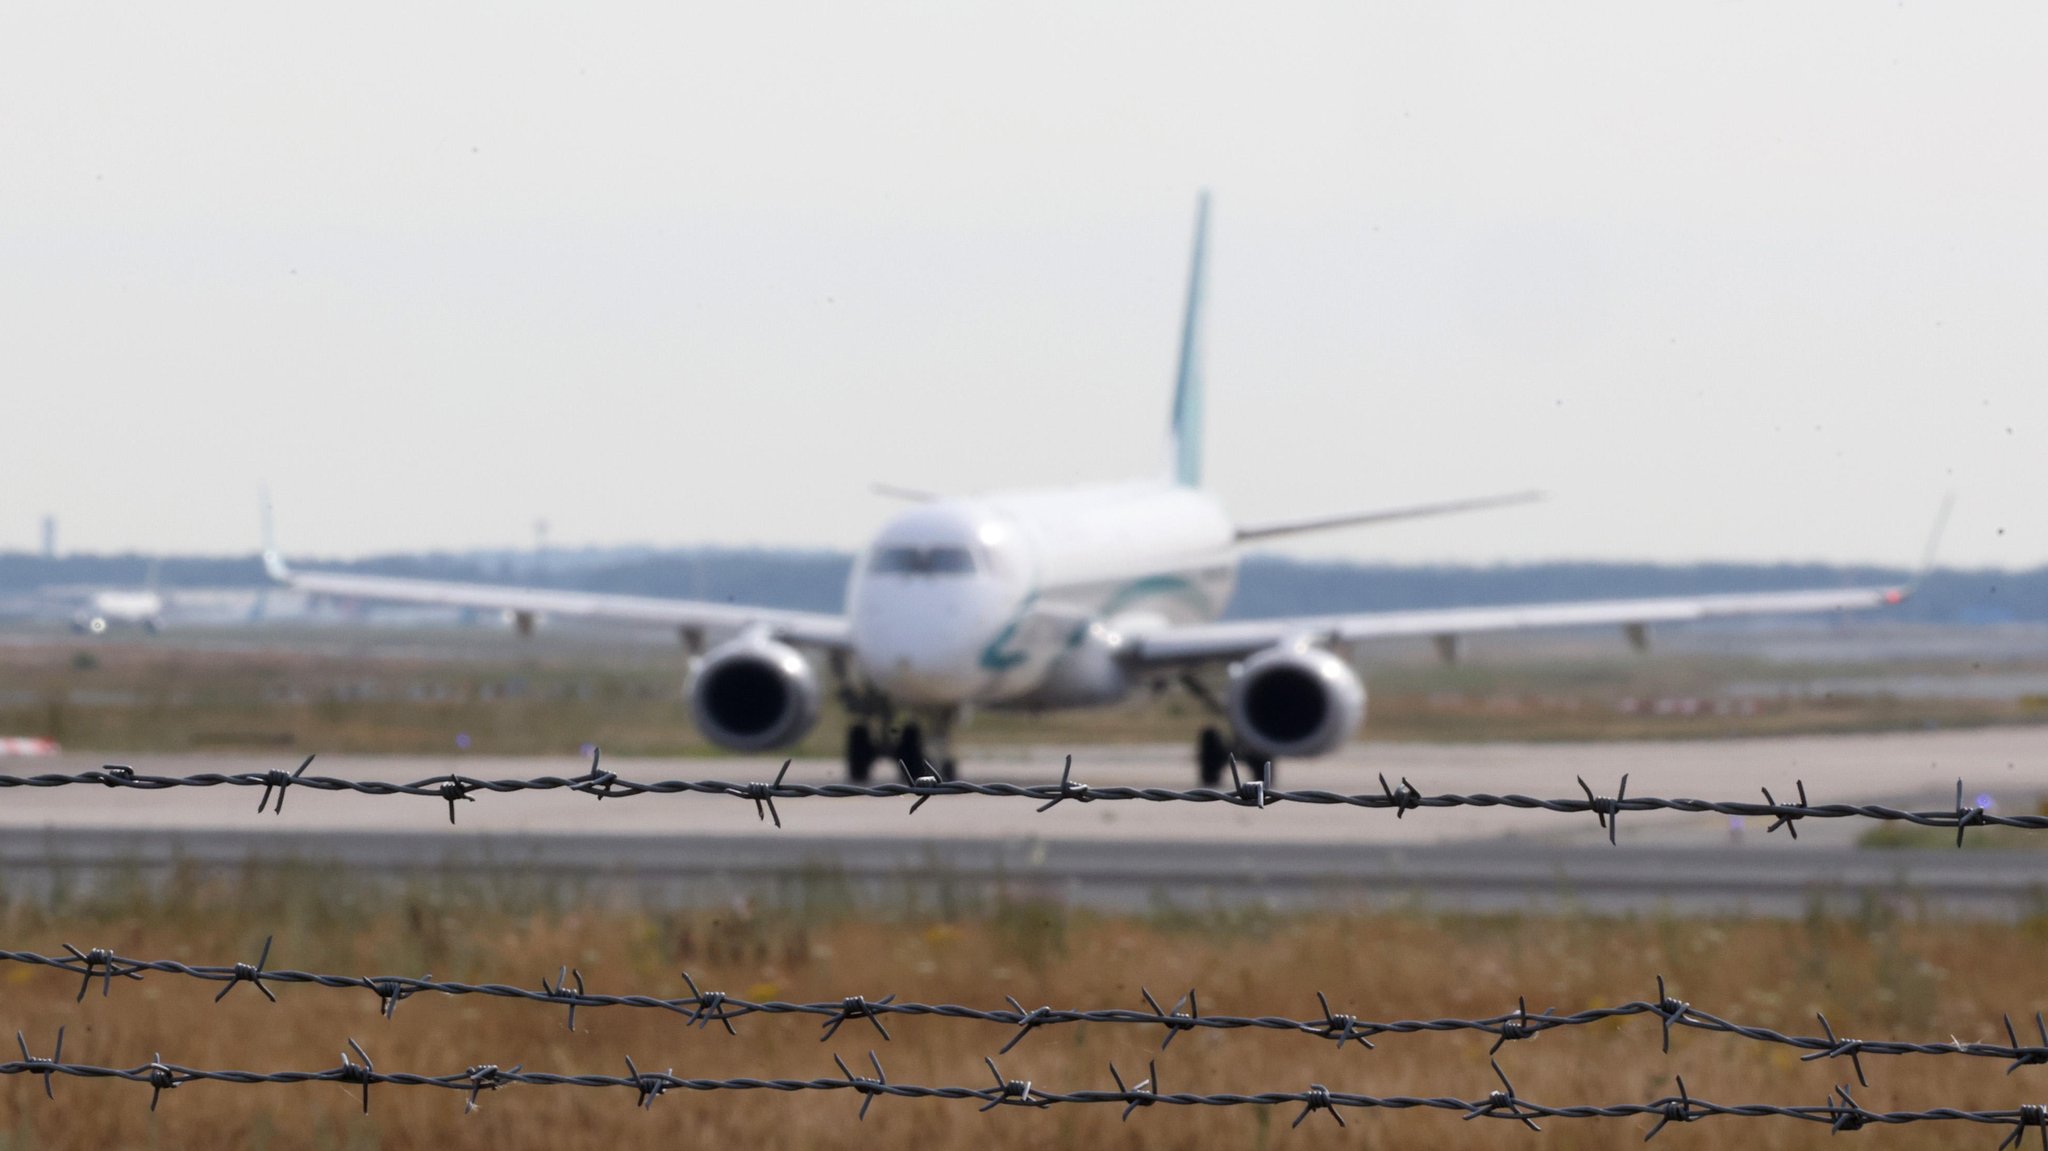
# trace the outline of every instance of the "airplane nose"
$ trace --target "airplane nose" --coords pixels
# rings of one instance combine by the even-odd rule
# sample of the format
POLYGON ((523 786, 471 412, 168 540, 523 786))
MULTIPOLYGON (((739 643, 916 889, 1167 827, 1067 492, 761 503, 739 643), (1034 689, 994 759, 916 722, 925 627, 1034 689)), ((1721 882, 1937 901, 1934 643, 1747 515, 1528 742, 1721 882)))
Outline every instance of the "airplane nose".
POLYGON ((866 675, 889 696, 906 703, 958 703, 970 697, 983 681, 978 640, 982 622, 970 612, 933 610, 936 605, 926 604, 875 604, 857 620, 855 635, 856 655, 866 675))
POLYGON ((978 681, 976 655, 971 647, 932 641, 939 637, 917 637, 928 641, 899 644, 880 654, 881 658, 875 661, 883 689, 910 702, 954 702, 972 689, 978 681))

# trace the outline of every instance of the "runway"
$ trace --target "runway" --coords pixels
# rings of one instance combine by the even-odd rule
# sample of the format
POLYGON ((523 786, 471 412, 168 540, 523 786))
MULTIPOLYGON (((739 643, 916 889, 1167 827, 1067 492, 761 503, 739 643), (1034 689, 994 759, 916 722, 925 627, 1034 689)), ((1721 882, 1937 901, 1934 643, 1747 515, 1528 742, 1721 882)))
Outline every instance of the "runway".
MULTIPOLYGON (((944 797, 909 815, 910 800, 782 800, 780 830, 757 820, 752 802, 723 796, 652 796, 603 802, 571 793, 488 795, 461 805, 453 828, 440 800, 291 791, 283 815, 255 813, 258 790, 221 787, 152 793, 71 787, 9 790, 0 803, 0 862, 14 891, 114 875, 162 876, 173 861, 204 871, 294 860, 387 877, 492 873, 594 898, 629 895, 665 904, 832 898, 868 905, 1030 898, 1125 910, 1231 905, 1715 912, 1797 915, 1814 906, 1883 902, 1913 913, 2016 917, 2048 909, 2048 851, 1878 851, 1853 847, 1863 821, 1806 821, 1798 842, 1717 816, 1629 812, 1614 848, 1590 817, 1484 808, 1390 812, 1280 804, 1267 810, 1134 802, 1062 805, 1039 815, 1027 801, 944 797)), ((1577 775, 1608 796, 1626 771, 1630 794, 1754 800, 1766 785, 1782 798, 1803 777, 1811 800, 1946 809, 1960 775, 1970 796, 2030 812, 2048 792, 2048 727, 1663 744, 1420 745, 1362 743, 1327 761, 1283 764, 1283 787, 1377 792, 1380 772, 1424 790, 1578 796, 1577 775)), ((485 778, 580 774, 586 765, 574 758, 322 757, 315 774, 414 782, 453 771, 485 778)), ((1078 750, 1074 777, 1091 784, 1191 787, 1181 749, 1117 747, 1078 750)), ((771 779, 779 760, 606 760, 605 767, 631 779, 771 779)), ((296 767, 292 756, 170 755, 129 759, 139 771, 170 775, 296 767)), ((1055 782, 1064 753, 1002 749, 973 763, 977 778, 1055 782)), ((0 760, 0 771, 24 775, 101 767, 103 757, 0 760)), ((834 780, 835 764, 798 762, 790 779, 834 780)))

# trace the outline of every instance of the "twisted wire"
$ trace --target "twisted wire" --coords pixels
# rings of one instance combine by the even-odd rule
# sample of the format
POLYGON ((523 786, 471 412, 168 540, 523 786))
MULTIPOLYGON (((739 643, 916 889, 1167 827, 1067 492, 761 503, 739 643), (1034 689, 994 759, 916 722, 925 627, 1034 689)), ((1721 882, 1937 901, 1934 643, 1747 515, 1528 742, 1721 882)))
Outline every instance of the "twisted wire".
POLYGON ((1318 991, 1319 1016, 1203 1014, 1197 992, 1191 989, 1168 1010, 1143 989, 1147 1008, 1026 1008, 1013 996, 1005 996, 1008 1008, 987 1009, 856 995, 814 1002, 758 1001, 700 988, 686 971, 687 995, 612 994, 587 990, 581 970, 562 969, 551 982, 543 976, 539 987, 394 976, 353 976, 266 966, 273 940, 266 939, 256 964, 197 965, 171 959, 140 959, 66 944, 63 956, 0 949, 0 961, 56 970, 81 977, 77 997, 81 1001, 97 982, 104 998, 117 980, 140 980, 146 974, 165 974, 222 985, 216 1003, 243 982, 275 1001, 268 984, 373 992, 388 1019, 399 1003, 417 994, 474 995, 566 1007, 571 1030, 576 1009, 612 1007, 668 1011, 697 1026, 717 1025, 735 1035, 734 1023, 755 1016, 806 1016, 818 1019, 826 1039, 854 1020, 866 1020, 887 1040, 886 1017, 919 1017, 990 1023, 1016 1029, 998 1054, 1006 1054, 1039 1028, 1082 1023, 1163 1029, 1162 1050, 1181 1032, 1196 1030, 1289 1032, 1369 1049, 1384 1036, 1423 1033, 1474 1032, 1495 1037, 1494 1049, 1550 1031, 1645 1015, 1660 1021, 1663 1050, 1669 1051, 1672 1028, 1713 1033, 1801 1050, 1807 1059, 1849 1058, 1859 1081, 1868 1086, 1862 1056, 1959 1056, 2009 1061, 2008 1074, 2022 1066, 2048 1065, 2048 1020, 2035 1013, 2039 1043, 2022 1043, 2009 1015, 2003 1020, 2009 1042, 1926 1042, 1856 1039, 1836 1034, 1825 1015, 1818 1016, 1824 1035, 1798 1035, 1726 1019, 1672 996, 1659 976, 1656 997, 1560 1014, 1553 1008, 1531 1013, 1524 1000, 1515 1011, 1478 1018, 1371 1020, 1336 1011, 1318 991))
POLYGON ((1692 1096, 1679 1078, 1679 1093, 1640 1102, 1597 1105, 1552 1105, 1521 1097, 1496 1062, 1492 1068, 1502 1087, 1471 1099, 1454 1096, 1381 1096, 1332 1090, 1318 1083, 1304 1089, 1239 1093, 1167 1092, 1159 1088, 1156 1063, 1148 1079, 1128 1084, 1111 1064, 1115 1089, 1054 1090, 1005 1076, 993 1059, 984 1060, 992 1078, 989 1086, 936 1086, 890 1081, 872 1051, 873 1077, 857 1075, 835 1057, 840 1075, 814 1078, 678 1077, 673 1070, 643 1071, 627 1056, 625 1074, 565 1074, 479 1064, 441 1075, 379 1070, 361 1046, 351 1038, 338 1066, 319 1070, 253 1071, 191 1067, 161 1060, 126 1068, 33 1057, 23 1041, 24 1058, 0 1063, 0 1076, 26 1075, 43 1078, 47 1089, 53 1077, 121 1080, 150 1086, 152 1111, 164 1092, 201 1082, 239 1086, 335 1083, 361 1086, 363 1111, 368 1112, 372 1086, 439 1089, 466 1094, 465 1112, 475 1109, 477 1094, 512 1086, 631 1089, 636 1107, 650 1108, 659 1096, 671 1090, 697 1092, 851 1093, 862 1097, 861 1119, 875 1098, 978 1101, 983 1111, 1007 1108, 1045 1109, 1073 1105, 1121 1105, 1124 1118, 1145 1107, 1298 1106, 1294 1127, 1321 1111, 1343 1126, 1345 1111, 1425 1109, 1460 1113, 1464 1119, 1508 1120, 1540 1131, 1539 1119, 1655 1118, 1645 1138, 1654 1138, 1666 1125, 1715 1118, 1772 1118, 1827 1124, 1837 1132, 1872 1126, 1958 1121, 2011 1128, 2000 1147, 2015 1145, 2028 1130, 2040 1130, 2048 1140, 2048 1107, 2032 1104, 1993 1110, 1946 1109, 1877 1111, 1861 1106, 1846 1087, 1838 1087, 1819 1105, 1722 1104, 1692 1096))
POLYGON ((148 775, 122 764, 74 773, 0 776, 0 789, 96 786, 118 790, 160 791, 181 788, 262 788, 258 811, 283 810, 285 793, 293 788, 381 797, 405 796, 445 802, 453 824, 459 802, 475 802, 478 795, 561 791, 609 800, 661 795, 722 796, 754 803, 757 817, 782 826, 776 799, 912 799, 911 812, 938 798, 1018 799, 1037 803, 1040 813, 1064 803, 1123 802, 1216 804, 1263 809, 1287 805, 1334 806, 1394 811, 1398 819, 1420 809, 1493 808, 1595 816, 1614 843, 1620 813, 1663 811, 1770 819, 1769 832, 1784 828, 1796 839, 1799 820, 1856 818, 1954 830, 1960 847, 1967 828, 1986 826, 2048 831, 2048 815, 1999 815, 1985 805, 1964 802, 1963 781, 1957 780, 1955 806, 1945 810, 1910 811, 1881 804, 1809 803, 1803 781, 1796 781, 1799 803, 1781 802, 1763 788, 1764 802, 1627 795, 1627 774, 1612 797, 1599 795, 1580 777, 1583 798, 1541 798, 1518 794, 1462 793, 1423 794, 1404 777, 1396 787, 1381 776, 1379 792, 1346 793, 1314 789, 1287 790, 1238 776, 1233 763, 1233 786, 1184 789, 1128 786, 1091 786, 1074 780, 1070 756, 1059 783, 1027 784, 942 779, 933 771, 915 775, 905 768, 905 782, 815 784, 786 781, 787 760, 773 781, 689 780, 635 781, 601 769, 596 755, 583 775, 488 779, 454 773, 412 782, 349 779, 305 774, 315 758, 309 755, 295 772, 198 773, 184 776, 148 775))

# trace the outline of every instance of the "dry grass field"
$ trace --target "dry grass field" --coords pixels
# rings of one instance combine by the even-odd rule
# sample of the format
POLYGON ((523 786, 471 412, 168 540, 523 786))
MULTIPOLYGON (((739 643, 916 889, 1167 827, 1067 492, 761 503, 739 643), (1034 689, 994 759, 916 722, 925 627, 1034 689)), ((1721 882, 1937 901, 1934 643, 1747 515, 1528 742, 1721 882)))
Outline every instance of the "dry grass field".
MULTIPOLYGON (((452 750, 459 734, 479 753, 562 754, 592 742, 618 754, 671 756, 715 752, 692 728, 682 695, 685 655, 669 645, 547 637, 537 640, 445 630, 438 632, 123 637, 89 641, 52 633, 0 644, 0 734, 48 736, 70 746, 116 752, 262 748, 331 752, 431 753, 452 750)), ((1751 736, 2048 722, 2048 697, 1952 698, 1758 693, 1756 685, 1908 671, 1927 677, 1967 678, 1987 669, 1957 657, 1898 664, 1806 666, 1720 653, 1660 653, 1644 659, 1578 637, 1487 650, 1448 668, 1412 645, 1375 649, 1363 670, 1372 697, 1368 729, 1374 739, 1441 741, 1557 741, 1751 736)), ((1208 718, 1199 704, 1176 688, 1126 707, 1029 715, 985 710, 963 735, 968 745, 1187 742, 1208 718)), ((844 717, 828 699, 824 716, 796 755, 834 755, 843 738, 844 717)), ((2003 669, 2048 677, 2048 659, 2030 657, 2003 669)))
MULTIPOLYGON (((1652 996, 1657 973, 1704 1010, 1790 1032, 1812 1033, 1814 1010, 1860 1038, 2002 1040, 1999 1015, 2043 1006, 2040 967, 2048 926, 1896 921, 1881 917, 1733 922, 1355 915, 1108 918, 1032 905, 998 907, 960 918, 876 908, 653 913, 421 882, 405 893, 363 891, 310 874, 263 874, 157 897, 135 893, 10 902, 0 913, 0 944, 52 954, 65 942, 211 964, 253 959, 264 934, 277 933, 273 967, 536 984, 562 963, 580 967, 594 991, 682 994, 681 969, 734 994, 810 1001, 860 993, 997 1008, 1007 992, 1027 1005, 1139 1007, 1141 985, 1170 998, 1195 985, 1212 1013, 1309 1015, 1317 989, 1362 1018, 1481 1016, 1512 1009, 1517 995, 1565 1010, 1652 996)), ((1291 1131, 1292 1108, 1148 1109, 1119 1124, 1115 1107, 977 1113, 973 1103, 882 1099, 860 1124, 853 1095, 669 1094, 640 1111, 630 1090, 515 1087, 486 1097, 470 1116, 455 1092, 378 1087, 366 1119, 352 1087, 185 1085, 151 1114, 143 1085, 62 1079, 51 1102, 33 1077, 0 1082, 0 1145, 10 1148, 208 1147, 489 1148, 635 1146, 1300 1148, 1429 1146, 1622 1148, 1639 1145, 1649 1120, 1556 1121, 1543 1133, 1441 1113, 1351 1113, 1347 1130, 1320 1116, 1291 1131)), ((625 1059, 688 1076, 826 1076, 834 1052, 861 1064, 872 1046, 898 1081, 977 1086, 1008 1029, 974 1022, 892 1018, 893 1043, 858 1025, 821 1044, 815 1019, 751 1018, 736 1039, 652 1010, 584 1009, 571 1033, 560 1009, 512 1001, 418 995, 384 1021, 370 993, 280 986, 276 1005, 243 986, 213 1006, 213 986, 156 975, 74 1003, 74 977, 8 964, 0 967, 0 1016, 44 1055, 61 1024, 71 1060, 133 1066, 152 1055, 193 1066, 309 1070, 335 1066, 347 1036, 360 1040, 382 1068, 444 1073, 487 1062, 569 1073, 622 1073, 625 1059)), ((1098 1025, 1059 1027, 1033 1034, 1000 1061, 1007 1074, 1050 1087, 1110 1087, 1109 1062, 1130 1073, 1155 1056, 1168 1090, 1298 1090, 1315 1081, 1340 1091, 1480 1097, 1494 1087, 1482 1034, 1388 1036, 1376 1051, 1257 1031, 1184 1033, 1161 1055, 1154 1032, 1098 1025)), ((1665 1094, 1680 1073, 1696 1095, 1722 1102, 1816 1103, 1854 1073, 1845 1061, 1800 1063, 1794 1051, 1686 1031, 1661 1055, 1656 1022, 1639 1018, 1512 1043, 1499 1056, 1524 1096, 1557 1104, 1638 1101, 1665 1094)), ((1873 1085, 1857 1097, 1874 1108, 2009 1107, 2043 1098, 2045 1070, 1956 1057, 1865 1058, 1873 1085)), ((1783 1120, 1722 1119, 1666 1130, 1659 1146, 1820 1147, 1827 1129, 1783 1120)), ((1859 1147, 1992 1147, 2003 1131, 1951 1123, 1861 1132, 1859 1147)))

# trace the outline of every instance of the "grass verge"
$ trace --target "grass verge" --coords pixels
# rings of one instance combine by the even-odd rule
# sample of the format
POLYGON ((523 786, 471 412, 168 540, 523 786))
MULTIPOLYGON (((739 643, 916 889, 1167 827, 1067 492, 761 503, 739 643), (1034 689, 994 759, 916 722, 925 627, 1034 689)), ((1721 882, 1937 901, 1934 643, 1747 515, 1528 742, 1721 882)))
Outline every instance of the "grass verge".
MULTIPOLYGON (((580 968, 593 990, 681 995, 686 967, 705 986, 755 998, 826 1000, 857 994, 976 1005, 1139 1007, 1141 986, 1171 999, 1198 986, 1205 1011, 1309 1016, 1320 989, 1338 1009, 1373 1019, 1492 1015, 1516 1004, 1574 1010, 1652 996, 1656 974, 1702 1010, 1794 1033, 1814 1033, 1814 1011, 1861 1038, 2002 1040, 1999 1013, 2039 1007, 2048 923, 1904 922, 1878 912, 1777 922, 1359 914, 1109 917, 1026 901, 963 914, 848 909, 831 899, 677 913, 592 905, 569 894, 505 885, 450 886, 430 876, 397 891, 292 869, 6 902, 0 909, 0 947, 54 953, 63 943, 212 964, 254 959, 265 935, 277 935, 271 966, 537 985, 561 964, 580 968)), ((639 1111, 630 1092, 515 1087, 484 1098, 471 1116, 456 1093, 379 1088, 366 1118, 354 1089, 334 1084, 247 1088, 194 1083, 167 1095, 153 1116, 143 1085, 61 1080, 49 1101, 34 1077, 0 1081, 0 1145, 9 1148, 204 1147, 493 1148, 654 1145, 851 1147, 1238 1147, 1528 1146, 1522 1128, 1423 1112, 1352 1114, 1346 1130, 1321 1117, 1290 1132, 1291 1110, 1147 1108, 1122 1125, 1114 1108, 977 1113, 973 1103, 879 1099, 864 1125, 850 1096, 670 1095, 639 1111)), ((872 1046, 897 1081, 976 1085, 1010 1030, 976 1022, 892 1018, 893 1042, 854 1025, 822 1044, 815 1019, 748 1018, 736 1039, 653 1010, 583 1009, 571 1033, 559 1008, 474 997, 415 996, 385 1021, 372 994, 279 986, 275 1005, 245 987, 212 1004, 212 987, 158 975, 77 1000, 74 976, 0 964, 0 1018, 44 1054, 63 1025, 68 1058, 132 1067, 152 1056, 195 1066, 309 1070, 334 1066, 348 1036, 363 1042, 382 1068, 447 1074, 481 1062, 568 1073, 624 1071, 624 1059, 694 1077, 830 1075, 835 1051, 857 1066, 872 1046)), ((1131 1072, 1156 1056, 1167 1090, 1298 1090, 1311 1083, 1378 1094, 1482 1096, 1494 1087, 1483 1034, 1394 1035, 1371 1050, 1278 1033, 1184 1033, 1161 1055, 1156 1033, 1085 1024, 1040 1030, 1000 1060, 1007 1074, 1056 1088, 1109 1087, 1108 1062, 1131 1072)), ((1816 1103, 1854 1073, 1844 1061, 1801 1063, 1794 1051, 1681 1030, 1663 1055, 1655 1021, 1639 1018, 1512 1043, 1498 1055, 1524 1095, 1557 1104, 1638 1101, 1667 1093, 1680 1073, 1695 1095, 1722 1102, 1816 1103)), ((1864 1057, 1873 1086, 1857 1095, 1870 1108, 2009 1107, 2040 1097, 2039 1068, 2007 1078, 1994 1060, 1864 1057)), ((1678 1146, 1821 1147, 1827 1129, 1783 1121, 1714 1120, 1665 1132, 1659 1142, 1678 1146)), ((1547 1137, 1577 1149, 1637 1146, 1648 1121, 1559 1121, 1547 1137)), ((1984 1129, 1933 1125, 1859 1136, 1893 1147, 1984 1147, 1984 1129)))

